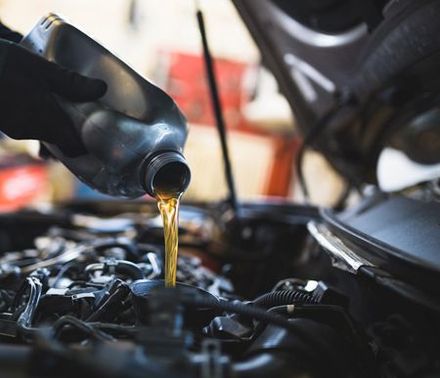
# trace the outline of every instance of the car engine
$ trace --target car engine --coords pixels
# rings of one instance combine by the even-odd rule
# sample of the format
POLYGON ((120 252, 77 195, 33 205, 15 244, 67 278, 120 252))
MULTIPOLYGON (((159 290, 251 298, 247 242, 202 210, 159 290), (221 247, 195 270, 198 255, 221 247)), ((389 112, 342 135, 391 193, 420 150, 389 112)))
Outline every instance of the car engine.
MULTIPOLYGON (((429 377, 438 373, 437 337, 438 313, 435 305, 402 294, 407 288, 397 278, 392 281, 401 294, 380 285, 380 280, 393 279, 391 274, 376 276, 362 268, 374 268, 366 259, 356 273, 342 267, 345 260, 330 252, 338 245, 341 252, 346 245, 340 237, 336 238, 323 221, 326 215, 311 207, 272 203, 250 203, 242 206, 240 221, 231 219, 223 205, 184 205, 181 210, 181 244, 176 289, 165 288, 163 282, 163 248, 161 224, 154 204, 133 202, 76 202, 48 210, 18 212, 1 218, 0 301, 0 363, 3 377, 94 377, 98 376, 119 377, 266 377, 272 374, 282 377, 429 377)), ((361 260, 352 254, 352 268, 361 260)))

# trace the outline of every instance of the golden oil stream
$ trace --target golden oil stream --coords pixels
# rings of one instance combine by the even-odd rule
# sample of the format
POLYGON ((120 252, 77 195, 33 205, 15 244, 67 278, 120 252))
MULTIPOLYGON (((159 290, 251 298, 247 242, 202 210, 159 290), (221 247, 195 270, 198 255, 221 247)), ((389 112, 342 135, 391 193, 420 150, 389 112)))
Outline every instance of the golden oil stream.
POLYGON ((181 193, 171 194, 173 195, 160 193, 156 196, 158 203, 158 207, 162 217, 164 233, 165 249, 165 287, 175 287, 176 283, 177 258, 178 256, 178 222, 179 204, 181 193))

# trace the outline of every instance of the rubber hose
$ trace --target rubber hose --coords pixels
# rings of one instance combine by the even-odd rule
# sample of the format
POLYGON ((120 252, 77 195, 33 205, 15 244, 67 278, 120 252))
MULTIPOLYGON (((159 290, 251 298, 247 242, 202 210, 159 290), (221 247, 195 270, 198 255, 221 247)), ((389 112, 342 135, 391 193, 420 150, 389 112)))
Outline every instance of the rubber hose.
POLYGON ((135 264, 129 261, 121 260, 119 260, 116 265, 115 270, 116 272, 121 274, 128 275, 133 281, 143 279, 144 275, 141 269, 135 264))
POLYGON ((315 304, 319 301, 310 293, 305 292, 296 290, 283 290, 281 291, 276 291, 264 294, 254 300, 253 303, 256 306, 265 308, 269 308, 277 306, 292 304, 315 304))

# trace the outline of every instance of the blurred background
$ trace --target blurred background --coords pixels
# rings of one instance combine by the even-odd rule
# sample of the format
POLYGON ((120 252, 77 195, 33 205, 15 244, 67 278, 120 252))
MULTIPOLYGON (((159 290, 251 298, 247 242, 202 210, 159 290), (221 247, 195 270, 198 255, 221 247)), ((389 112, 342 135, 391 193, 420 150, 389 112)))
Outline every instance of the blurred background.
MULTIPOLYGON (((0 0, 0 19, 9 27, 25 34, 48 12, 56 13, 86 32, 172 96, 188 119, 190 131, 185 153, 192 169, 193 178, 185 200, 219 200, 225 197, 226 192, 220 148, 205 78, 199 33, 196 25, 194 0, 0 0)), ((295 182, 294 161, 300 138, 296 133, 295 122, 287 103, 278 90, 277 84, 269 72, 261 67, 257 49, 229 0, 199 0, 200 5, 204 12, 212 51, 214 56, 224 114, 227 126, 231 157, 238 193, 241 199, 253 199, 257 197, 278 197, 301 201, 301 194, 295 182)), ((32 142, 14 142, 5 138, 1 140, 0 175, 0 211, 14 210, 33 202, 66 200, 72 198, 102 198, 102 196, 77 181, 60 163, 44 162, 28 156, 37 156, 39 144, 32 142)), ((319 155, 310 152, 307 156, 304 169, 313 202, 330 206, 342 189, 342 183, 319 155)))

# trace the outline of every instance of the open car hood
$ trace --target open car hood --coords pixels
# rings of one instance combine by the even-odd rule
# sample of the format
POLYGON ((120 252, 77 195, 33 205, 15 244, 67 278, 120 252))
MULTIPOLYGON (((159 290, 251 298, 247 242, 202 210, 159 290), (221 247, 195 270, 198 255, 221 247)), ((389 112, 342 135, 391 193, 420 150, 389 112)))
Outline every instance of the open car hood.
POLYGON ((383 1, 373 2, 329 1, 292 2, 281 0, 232 0, 259 48, 263 62, 273 73, 295 116, 301 134, 305 137, 315 134, 309 144, 323 153, 334 168, 352 183, 376 182, 376 168, 379 157, 385 146, 402 151, 412 161, 422 164, 434 164, 440 162, 440 132, 437 127, 439 115, 437 111, 440 82, 435 73, 440 47, 440 39, 433 37, 438 34, 440 27, 436 21, 440 13, 439 1, 383 1), (316 132, 316 125, 324 119, 325 123, 316 132))
POLYGON ((232 0, 256 42, 262 55, 263 63, 269 67, 275 76, 281 89, 294 112, 299 126, 303 132, 330 108, 335 105, 335 94, 341 91, 347 83, 353 65, 353 61, 365 44, 368 35, 366 25, 359 19, 355 17, 350 24, 343 20, 342 30, 338 30, 335 26, 331 34, 311 28, 294 17, 299 17, 300 9, 296 10, 293 5, 283 7, 283 2, 271 0, 254 1, 250 0, 232 0))

